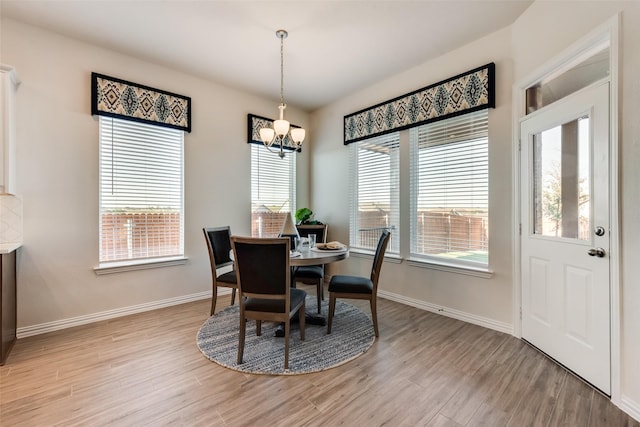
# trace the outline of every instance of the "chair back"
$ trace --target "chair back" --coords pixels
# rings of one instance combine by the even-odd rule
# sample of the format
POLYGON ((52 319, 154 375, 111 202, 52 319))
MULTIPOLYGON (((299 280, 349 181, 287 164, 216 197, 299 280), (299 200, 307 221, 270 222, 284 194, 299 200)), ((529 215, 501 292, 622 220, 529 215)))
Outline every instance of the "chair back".
POLYGON ((288 312, 289 308, 290 278, 290 239, 286 237, 282 238, 259 238, 232 236, 231 238, 236 266, 238 287, 240 291, 240 298, 251 297, 266 299, 286 299, 287 305, 284 312, 288 312))
POLYGON ((374 288, 373 292, 376 293, 377 289, 378 281, 382 264, 384 257, 390 238, 390 234, 391 234, 389 230, 384 230, 381 235, 378 243, 373 261, 371 274, 370 278, 373 283, 374 288))
POLYGON ((327 224, 298 224, 297 227, 300 237, 307 237, 310 235, 316 235, 316 243, 326 243, 327 237, 327 231, 328 227, 327 224))
POLYGON ((204 233, 209 251, 209 255, 214 276, 216 275, 216 269, 234 264, 230 257, 231 245, 231 234, 229 226, 220 226, 222 227, 203 228, 204 233))

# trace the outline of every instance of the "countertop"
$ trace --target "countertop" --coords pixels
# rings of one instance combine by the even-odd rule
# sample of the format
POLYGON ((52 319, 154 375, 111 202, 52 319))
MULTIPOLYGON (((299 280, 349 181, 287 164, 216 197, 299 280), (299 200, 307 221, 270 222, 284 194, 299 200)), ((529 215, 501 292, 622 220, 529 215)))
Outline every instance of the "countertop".
POLYGON ((0 254, 7 254, 13 251, 14 251, 22 246, 22 243, 16 242, 12 242, 14 243, 0 243, 0 254))

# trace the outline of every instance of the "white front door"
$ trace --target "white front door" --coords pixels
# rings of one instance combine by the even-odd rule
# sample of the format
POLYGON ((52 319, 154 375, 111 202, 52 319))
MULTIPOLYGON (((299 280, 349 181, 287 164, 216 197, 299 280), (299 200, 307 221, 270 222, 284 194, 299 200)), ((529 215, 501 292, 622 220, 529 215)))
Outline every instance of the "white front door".
POLYGON ((600 83, 564 98, 524 118, 521 123, 521 187, 522 237, 521 241, 522 337, 544 352, 576 373, 605 393, 610 395, 610 284, 609 263, 609 83, 600 83))

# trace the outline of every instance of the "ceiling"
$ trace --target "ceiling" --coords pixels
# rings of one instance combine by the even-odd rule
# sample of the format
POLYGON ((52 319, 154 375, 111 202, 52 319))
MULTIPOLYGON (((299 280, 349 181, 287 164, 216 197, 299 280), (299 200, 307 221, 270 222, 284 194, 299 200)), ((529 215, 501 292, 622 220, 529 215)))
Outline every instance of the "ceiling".
POLYGON ((284 96, 287 103, 311 111, 376 82, 422 63, 511 24, 534 0, 526 0, 318 1, 300 0, 296 1, 130 0, 0 0, 0 16, 24 22, 226 85, 278 100, 280 89, 280 42, 274 33, 281 28, 290 32, 284 43, 284 96))

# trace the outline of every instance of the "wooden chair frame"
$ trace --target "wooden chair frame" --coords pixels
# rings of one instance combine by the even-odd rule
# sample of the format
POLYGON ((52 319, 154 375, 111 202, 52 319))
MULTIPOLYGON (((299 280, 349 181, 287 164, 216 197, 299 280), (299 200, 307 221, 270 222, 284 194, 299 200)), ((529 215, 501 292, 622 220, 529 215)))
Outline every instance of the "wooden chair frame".
POLYGON ((236 263, 239 294, 240 314, 239 345, 238 350, 237 363, 241 364, 243 359, 246 331, 246 320, 250 319, 256 321, 256 335, 260 337, 262 321, 284 322, 285 330, 285 353, 284 368, 288 370, 289 362, 290 325, 292 316, 298 313, 301 340, 305 339, 305 292, 300 290, 293 290, 304 294, 301 301, 297 305, 291 306, 290 267, 290 241, 289 237, 272 239, 232 236, 231 241, 236 263), (277 250, 280 245, 282 256, 286 258, 285 262, 286 266, 282 286, 282 293, 256 292, 249 292, 247 284, 252 281, 250 288, 260 287, 260 284, 256 284, 256 273, 247 267, 244 263, 249 263, 253 259, 244 259, 242 253, 241 245, 269 245, 277 250), (284 311, 251 310, 246 307, 250 299, 268 304, 268 301, 284 301, 284 311))
POLYGON ((237 285, 235 275, 226 273, 218 276, 217 269, 235 265, 230 257, 229 252, 231 249, 231 232, 229 226, 216 227, 203 228, 203 230, 208 250, 211 268, 212 284, 212 301, 210 315, 214 314, 217 301, 217 289, 219 286, 232 288, 231 305, 235 304, 235 300, 237 285), (228 234, 229 239, 229 243, 228 247, 220 248, 215 248, 211 238, 210 233, 224 233, 228 234), (220 258, 216 263, 216 258, 220 258), (224 254, 226 251, 226 257, 224 254))
MULTIPOLYGON (((322 238, 319 242, 317 238, 316 243, 326 243, 327 240, 328 224, 300 224, 296 226, 301 238, 302 237, 307 237, 309 234, 322 235, 322 238), (318 233, 315 231, 320 231, 321 229, 322 233, 318 233)), ((317 279, 304 277, 297 277, 294 273, 294 283, 299 282, 309 285, 316 285, 317 305, 317 312, 321 314, 321 301, 324 300, 324 278, 317 279)), ((324 270, 324 265, 321 266, 324 270)))
MULTIPOLYGON (((349 299, 362 299, 370 301, 371 310, 375 336, 379 336, 377 316, 377 291, 380 272, 386 250, 390 237, 390 232, 385 229, 380 237, 372 265, 370 279, 373 285, 372 293, 352 293, 332 291, 330 283, 329 290, 330 297, 327 329, 327 333, 331 334, 332 322, 335 310, 336 299, 339 297, 349 299)), ((341 276, 345 278, 350 276, 341 276)))

